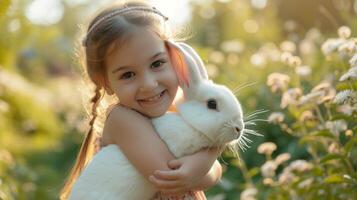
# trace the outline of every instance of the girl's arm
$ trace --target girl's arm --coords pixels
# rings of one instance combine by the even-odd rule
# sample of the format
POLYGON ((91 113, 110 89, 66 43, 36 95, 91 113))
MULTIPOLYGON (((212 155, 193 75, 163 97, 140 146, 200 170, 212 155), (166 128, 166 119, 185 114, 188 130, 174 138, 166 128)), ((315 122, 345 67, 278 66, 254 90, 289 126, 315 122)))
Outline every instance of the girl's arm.
MULTIPOLYGON (((171 194, 183 193, 190 190, 198 188, 209 188, 213 183, 218 176, 216 176, 217 166, 212 169, 211 168, 218 154, 211 150, 202 150, 197 153, 176 160, 169 150, 166 145, 157 134, 150 120, 142 115, 134 111, 124 107, 117 107, 112 110, 105 123, 103 133, 109 137, 103 138, 109 143, 118 145, 127 158, 140 173, 145 177, 149 178, 155 171, 166 172, 174 172, 183 173, 185 176, 178 176, 169 184, 171 188, 177 188, 177 190, 169 192, 171 194), (177 170, 171 170, 179 162, 181 167, 177 170), (181 187, 183 183, 187 183, 185 187, 181 187)), ((156 184, 158 190, 162 190, 162 188, 156 184)))
POLYGON ((124 107, 118 106, 111 111, 105 123, 103 131, 103 142, 118 145, 127 158, 133 165, 143 176, 148 178, 156 170, 168 170, 170 169, 167 164, 169 160, 175 159, 174 157, 163 142, 156 133, 149 119, 134 111, 124 107))
POLYGON ((191 155, 185 156, 175 160, 169 161, 169 167, 173 169, 169 171, 161 171, 159 170, 155 171, 154 175, 150 177, 150 181, 155 184, 158 189, 164 194, 172 194, 183 193, 189 190, 206 190, 211 187, 215 185, 221 177, 222 173, 222 168, 220 164, 216 159, 221 153, 217 148, 213 148, 209 149, 204 149, 198 152, 191 155))

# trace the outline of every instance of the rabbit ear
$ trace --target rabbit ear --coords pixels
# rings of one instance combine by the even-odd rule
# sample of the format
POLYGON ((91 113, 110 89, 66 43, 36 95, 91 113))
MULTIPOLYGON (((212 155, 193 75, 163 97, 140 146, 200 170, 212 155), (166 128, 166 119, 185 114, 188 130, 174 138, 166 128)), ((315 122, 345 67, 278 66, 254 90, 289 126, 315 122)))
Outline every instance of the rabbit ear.
POLYGON ((182 44, 171 41, 168 41, 168 44, 176 50, 178 51, 174 52, 176 51, 171 52, 176 55, 172 55, 170 56, 174 57, 174 62, 185 62, 189 72, 189 85, 183 86, 182 88, 185 94, 191 93, 195 91, 196 86, 197 86, 201 83, 203 79, 200 74, 199 68, 196 62, 193 58, 193 57, 192 53, 188 52, 182 44))
POLYGON ((198 54, 192 47, 185 43, 181 42, 177 43, 190 54, 188 55, 191 55, 195 62, 198 67, 200 74, 202 78, 208 80, 208 74, 203 62, 201 58, 198 54))

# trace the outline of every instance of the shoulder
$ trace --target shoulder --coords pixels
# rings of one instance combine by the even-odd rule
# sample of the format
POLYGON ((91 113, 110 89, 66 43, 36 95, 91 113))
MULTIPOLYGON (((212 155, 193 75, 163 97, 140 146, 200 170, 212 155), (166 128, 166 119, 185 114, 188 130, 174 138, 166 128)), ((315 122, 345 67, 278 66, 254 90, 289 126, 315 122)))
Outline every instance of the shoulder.
POLYGON ((104 125, 103 136, 109 136, 109 137, 111 141, 110 143, 114 142, 116 137, 120 135, 122 137, 129 134, 134 134, 138 132, 143 129, 148 128, 152 126, 151 121, 150 119, 139 113, 131 109, 127 108, 123 106, 115 106, 109 113, 104 125))
POLYGON ((123 106, 114 106, 108 114, 108 116, 107 121, 111 122, 111 121, 119 119, 126 121, 130 119, 136 119, 145 120, 149 120, 149 118, 148 118, 136 111, 125 107, 123 106))

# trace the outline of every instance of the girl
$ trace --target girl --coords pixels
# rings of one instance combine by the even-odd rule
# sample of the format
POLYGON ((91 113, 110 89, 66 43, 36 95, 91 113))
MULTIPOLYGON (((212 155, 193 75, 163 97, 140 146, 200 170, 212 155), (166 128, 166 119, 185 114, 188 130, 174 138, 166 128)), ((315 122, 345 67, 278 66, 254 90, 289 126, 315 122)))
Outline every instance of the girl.
POLYGON ((166 42, 171 38, 165 25, 166 17, 154 8, 144 2, 133 2, 110 7, 98 14, 89 25, 86 36, 83 41, 85 60, 85 67, 90 79, 95 84, 95 93, 92 99, 92 116, 90 122, 90 128, 84 140, 75 164, 67 181, 61 193, 61 199, 66 199, 74 182, 93 155, 95 138, 93 125, 97 116, 97 107, 105 94, 111 95, 117 98, 117 102, 112 108, 106 118, 101 136, 101 146, 112 144, 118 145, 131 163, 138 171, 155 185, 160 192, 154 196, 147 199, 206 199, 202 191, 216 184, 221 176, 222 171, 221 166, 216 159, 219 154, 218 149, 203 149, 195 154, 175 159, 166 146, 155 132, 149 118, 161 116, 169 110, 176 95, 179 85, 187 83, 186 66, 175 56, 179 53, 166 42))

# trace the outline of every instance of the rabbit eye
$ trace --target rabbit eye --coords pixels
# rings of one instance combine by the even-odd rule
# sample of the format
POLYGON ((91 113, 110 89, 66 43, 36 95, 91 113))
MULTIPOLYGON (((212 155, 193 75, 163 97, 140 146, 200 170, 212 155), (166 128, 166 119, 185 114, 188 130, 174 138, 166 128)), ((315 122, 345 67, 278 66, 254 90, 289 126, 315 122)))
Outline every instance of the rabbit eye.
POLYGON ((209 99, 207 102, 207 107, 210 109, 217 109, 217 103, 215 99, 209 99))

